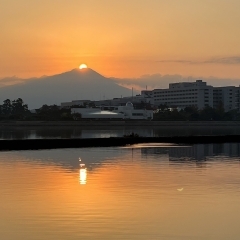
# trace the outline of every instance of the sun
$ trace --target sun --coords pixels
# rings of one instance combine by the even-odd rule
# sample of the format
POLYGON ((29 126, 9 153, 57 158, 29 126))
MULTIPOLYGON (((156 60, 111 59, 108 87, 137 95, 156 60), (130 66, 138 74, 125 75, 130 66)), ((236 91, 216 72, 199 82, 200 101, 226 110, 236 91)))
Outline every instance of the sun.
POLYGON ((88 68, 86 64, 81 64, 79 67, 79 69, 84 69, 88 68))

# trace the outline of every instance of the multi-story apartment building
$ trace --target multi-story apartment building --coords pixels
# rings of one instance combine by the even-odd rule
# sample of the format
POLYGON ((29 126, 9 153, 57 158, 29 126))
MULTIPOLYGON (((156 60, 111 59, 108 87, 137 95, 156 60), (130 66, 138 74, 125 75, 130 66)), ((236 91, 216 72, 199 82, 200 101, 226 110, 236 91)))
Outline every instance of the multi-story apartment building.
POLYGON ((240 87, 231 86, 229 87, 214 87, 209 85, 201 80, 197 80, 193 82, 170 83, 168 89, 155 89, 151 91, 149 90, 143 90, 141 93, 142 96, 148 98, 152 98, 154 106, 158 106, 162 104, 165 104, 170 107, 184 108, 190 106, 194 106, 201 109, 207 106, 216 108, 221 105, 223 106, 225 111, 236 109, 240 110, 239 99, 240 87))
MULTIPOLYGON (((188 106, 195 106, 199 108, 200 109, 206 107, 204 106, 209 106, 213 107, 213 88, 212 86, 208 86, 206 83, 201 80, 197 80, 196 82, 192 82, 170 83, 169 85, 169 89, 156 89, 152 90, 152 94, 154 101, 153 101, 155 106, 158 106, 162 104, 166 104, 167 106, 172 107, 184 108, 188 106)), ((143 90, 142 93, 143 96, 150 95, 149 91, 143 90)))

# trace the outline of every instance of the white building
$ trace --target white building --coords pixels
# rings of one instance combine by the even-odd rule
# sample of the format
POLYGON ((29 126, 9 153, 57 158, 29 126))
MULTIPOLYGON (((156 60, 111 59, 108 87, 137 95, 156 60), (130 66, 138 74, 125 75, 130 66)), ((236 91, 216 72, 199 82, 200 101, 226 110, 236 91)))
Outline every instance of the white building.
POLYGON ((114 112, 108 111, 103 111, 99 108, 71 108, 71 114, 81 114, 81 118, 84 119, 124 119, 124 115, 121 113, 114 112))
MULTIPOLYGON (((156 89, 152 90, 152 95, 153 101, 155 106, 158 106, 162 104, 165 104, 170 107, 177 107, 183 109, 188 106, 195 106, 200 109, 206 107, 204 106, 209 106, 213 107, 213 87, 206 84, 206 82, 202 82, 202 80, 198 80, 195 82, 191 82, 173 83, 169 84, 169 89, 156 89)), ((146 96, 147 95, 151 95, 148 90, 142 91, 142 95, 146 96)))
POLYGON ((120 113, 124 114, 124 118, 127 119, 149 119, 149 120, 153 119, 153 110, 139 109, 134 109, 133 104, 130 102, 126 103, 126 106, 119 106, 117 110, 116 111, 120 113))
POLYGON ((240 110, 239 101, 239 96, 240 88, 232 86, 230 87, 214 87, 207 84, 201 80, 196 80, 196 82, 188 82, 174 83, 170 83, 168 89, 155 89, 151 91, 147 90, 143 90, 141 93, 142 96, 147 98, 151 97, 153 100, 154 106, 158 106, 162 104, 166 104, 169 107, 179 108, 183 109, 189 106, 194 106, 198 108, 198 109, 202 109, 207 106, 217 108, 221 103, 225 111, 236 109, 240 110))
POLYGON ((153 112, 152 110, 140 109, 134 109, 133 105, 130 101, 124 106, 115 106, 113 110, 111 111, 101 110, 101 108, 72 108, 71 110, 71 114, 77 114, 75 113, 81 114, 81 118, 86 119, 140 119, 151 120, 153 117, 153 112))

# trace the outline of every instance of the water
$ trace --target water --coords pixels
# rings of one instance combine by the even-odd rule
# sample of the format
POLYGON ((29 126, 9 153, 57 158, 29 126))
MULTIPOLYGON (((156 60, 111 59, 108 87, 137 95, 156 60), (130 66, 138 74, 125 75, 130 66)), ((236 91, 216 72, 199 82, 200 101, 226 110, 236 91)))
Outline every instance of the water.
POLYGON ((181 136, 204 135, 240 135, 240 127, 236 125, 237 126, 213 126, 209 127, 203 126, 190 126, 186 127, 180 126, 145 127, 114 126, 105 126, 98 127, 94 126, 88 127, 65 127, 67 126, 59 127, 55 126, 55 127, 3 127, 0 128, 0 139, 24 139, 57 138, 101 138, 116 137, 120 137, 131 134, 133 132, 141 136, 150 137, 173 136, 181 136))
POLYGON ((185 146, 180 146, 165 144, 154 145, 150 144, 133 146, 124 148, 99 148, 55 150, 0 152, 0 239, 8 240, 23 239, 27 240, 54 239, 66 240, 85 239, 188 239, 234 239, 240 239, 239 223, 240 217, 240 165, 239 161, 240 151, 240 144, 224 144, 216 144, 185 146), (85 165, 79 167, 79 156, 85 165))

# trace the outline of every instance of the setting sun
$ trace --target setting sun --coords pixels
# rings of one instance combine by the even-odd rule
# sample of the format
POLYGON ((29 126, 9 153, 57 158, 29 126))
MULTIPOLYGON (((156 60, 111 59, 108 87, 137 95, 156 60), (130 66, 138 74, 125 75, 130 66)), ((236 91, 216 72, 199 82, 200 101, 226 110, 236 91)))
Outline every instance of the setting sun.
POLYGON ((79 69, 83 69, 87 68, 87 65, 85 64, 81 64, 79 67, 79 69))

